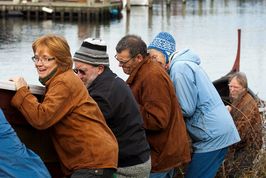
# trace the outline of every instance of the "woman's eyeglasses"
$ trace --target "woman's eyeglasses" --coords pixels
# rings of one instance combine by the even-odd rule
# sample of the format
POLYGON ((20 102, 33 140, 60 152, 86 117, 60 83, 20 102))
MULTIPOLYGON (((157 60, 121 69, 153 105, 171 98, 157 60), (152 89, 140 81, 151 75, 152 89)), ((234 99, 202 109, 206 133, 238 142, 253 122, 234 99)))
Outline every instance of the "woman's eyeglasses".
POLYGON ((72 70, 77 74, 80 73, 78 74, 85 75, 86 74, 86 70, 84 69, 80 69, 76 68, 72 70))
POLYGON ((44 64, 49 62, 50 61, 55 60, 55 57, 49 57, 45 56, 41 57, 37 56, 34 56, 31 58, 33 62, 38 63, 39 61, 44 64))

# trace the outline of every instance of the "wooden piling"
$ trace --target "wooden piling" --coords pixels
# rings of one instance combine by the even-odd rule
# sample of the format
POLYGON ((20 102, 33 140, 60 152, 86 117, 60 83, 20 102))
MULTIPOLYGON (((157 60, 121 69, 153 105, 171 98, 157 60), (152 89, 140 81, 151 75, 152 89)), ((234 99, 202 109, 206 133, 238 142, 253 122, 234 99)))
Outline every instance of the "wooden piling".
POLYGON ((170 6, 171 2, 171 0, 167 0, 166 4, 168 5, 166 6, 170 6))
POLYGON ((130 0, 127 0, 126 3, 126 11, 129 12, 130 12, 131 8, 131 5, 130 0))
POLYGON ((152 8, 153 4, 153 0, 149 0, 148 5, 149 8, 152 8))

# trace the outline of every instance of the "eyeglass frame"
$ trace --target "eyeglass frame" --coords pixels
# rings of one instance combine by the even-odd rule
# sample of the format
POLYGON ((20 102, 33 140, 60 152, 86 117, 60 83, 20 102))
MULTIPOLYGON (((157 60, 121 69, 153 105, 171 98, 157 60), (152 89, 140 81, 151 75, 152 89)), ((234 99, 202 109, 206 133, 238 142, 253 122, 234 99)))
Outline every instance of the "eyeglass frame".
MULTIPOLYGON (((77 74, 80 73, 82 75, 86 75, 86 72, 89 70, 87 68, 81 69, 83 68, 75 68, 71 70, 75 71, 73 72, 77 74)), ((88 64, 94 67, 104 66, 102 64, 88 64)))
POLYGON ((118 61, 121 66, 122 66, 126 64, 131 60, 137 57, 138 54, 130 58, 126 61, 122 61, 117 58, 117 55, 114 56, 117 61, 118 61))
POLYGON ((229 83, 228 85, 229 89, 232 88, 236 89, 237 90, 245 88, 244 87, 240 85, 238 86, 232 85, 229 83))
POLYGON ((86 75, 87 69, 86 71, 83 69, 74 68, 74 70, 73 68, 74 73, 78 74, 79 73, 82 75, 86 75))
POLYGON ((46 58, 40 57, 36 58, 35 54, 34 56, 31 57, 31 58, 34 63, 38 63, 39 61, 43 63, 43 64, 50 61, 55 60, 55 57, 44 57, 46 58))

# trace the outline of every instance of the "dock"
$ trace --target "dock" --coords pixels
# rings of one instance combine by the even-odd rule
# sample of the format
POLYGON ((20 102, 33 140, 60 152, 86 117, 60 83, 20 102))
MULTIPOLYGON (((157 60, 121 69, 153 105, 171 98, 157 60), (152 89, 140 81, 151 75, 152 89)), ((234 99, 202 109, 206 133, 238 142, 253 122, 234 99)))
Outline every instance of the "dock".
POLYGON ((0 1, 0 13, 1 17, 18 16, 22 16, 28 19, 51 19, 68 20, 72 21, 73 20, 86 20, 90 21, 94 20, 98 21, 99 20, 105 20, 119 15, 123 7, 122 5, 122 1, 116 0, 94 0, 80 1, 82 0, 77 1, 71 0, 73 1, 50 1, 44 0, 18 1, 12 0, 14 1, 9 1, 0 1))

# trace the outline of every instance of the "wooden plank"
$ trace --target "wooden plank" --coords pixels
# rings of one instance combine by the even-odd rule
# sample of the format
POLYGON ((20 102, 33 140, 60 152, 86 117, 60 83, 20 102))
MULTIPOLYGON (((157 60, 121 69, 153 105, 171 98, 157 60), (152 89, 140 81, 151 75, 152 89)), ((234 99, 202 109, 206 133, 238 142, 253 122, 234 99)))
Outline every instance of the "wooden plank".
MULTIPOLYGON (((8 81, 0 81, 0 89, 3 89, 12 91, 16 91, 15 85, 14 82, 8 81)), ((33 85, 29 84, 30 91, 34 94, 42 95, 44 92, 45 88, 43 86, 33 85)))

